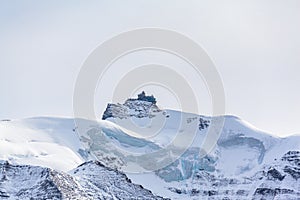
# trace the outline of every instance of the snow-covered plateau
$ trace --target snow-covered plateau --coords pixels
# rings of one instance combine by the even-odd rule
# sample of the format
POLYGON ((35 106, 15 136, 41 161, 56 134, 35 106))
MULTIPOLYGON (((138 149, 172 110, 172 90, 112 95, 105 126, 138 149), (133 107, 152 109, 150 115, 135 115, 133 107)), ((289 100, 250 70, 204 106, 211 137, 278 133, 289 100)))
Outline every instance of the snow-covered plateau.
POLYGON ((16 120, 4 120, 0 122, 0 199, 159 199, 163 198, 180 199, 300 199, 300 136, 296 135, 284 138, 272 136, 257 129, 235 116, 225 116, 211 117, 158 108, 155 98, 142 94, 136 99, 129 99, 123 104, 109 104, 101 120, 94 121, 83 119, 79 119, 52 117, 39 117, 16 120), (204 147, 209 133, 213 132, 214 121, 220 118, 224 119, 222 128, 215 144, 209 151, 204 147), (151 168, 158 163, 167 163, 161 168, 151 168), (167 148, 171 149, 166 155, 163 150, 167 148), (179 157, 175 152, 181 152, 179 157), (138 171, 142 173, 133 173, 138 171))

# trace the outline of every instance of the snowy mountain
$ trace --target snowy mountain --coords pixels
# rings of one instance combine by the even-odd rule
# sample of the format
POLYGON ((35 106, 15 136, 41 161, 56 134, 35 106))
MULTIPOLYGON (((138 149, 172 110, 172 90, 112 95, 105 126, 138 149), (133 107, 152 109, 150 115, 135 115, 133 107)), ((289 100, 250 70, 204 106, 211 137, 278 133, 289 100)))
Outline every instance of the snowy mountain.
MULTIPOLYGON (((125 175, 115 176, 123 170, 133 182, 151 190, 156 195, 174 199, 300 199, 300 136, 293 136, 285 138, 274 137, 255 128, 237 117, 231 116, 210 117, 170 110, 163 110, 157 106, 155 98, 142 93, 135 99, 129 99, 123 104, 109 104, 102 117, 103 120, 95 121, 76 119, 42 117, 0 122, 0 160, 7 160, 15 165, 31 165, 48 167, 61 174, 63 180, 74 179, 74 187, 79 195, 81 187, 85 191, 81 198, 88 194, 90 199, 106 198, 100 195, 111 195, 116 197, 125 190, 128 194, 142 195, 151 194, 144 191, 135 194, 136 186, 127 186, 131 189, 124 188, 117 184, 119 180, 126 181, 125 175), (214 130, 214 122, 222 118, 224 123, 218 139, 212 149, 208 152, 204 142, 207 138, 210 130, 214 130), (117 188, 107 190, 104 184, 103 179, 117 188), (104 166, 88 161, 93 159, 100 161, 104 166), (79 164, 86 163, 74 170, 79 164)), ((6 196, 7 190, 0 189, 2 195, 6 196)))
MULTIPOLYGON (((289 162, 284 158, 289 154, 294 153, 293 157, 299 161, 300 140, 300 136, 295 136, 284 138, 274 137, 255 128, 248 123, 234 116, 224 116, 224 123, 220 137, 211 152, 203 157, 201 153, 203 149, 203 142, 207 136, 212 121, 220 117, 209 117, 169 110, 164 110, 156 109, 156 104, 143 99, 138 98, 136 99, 130 99, 131 104, 128 107, 128 102, 115 106, 110 104, 107 108, 104 114, 111 113, 105 119, 119 125, 128 130, 137 133, 139 137, 146 138, 163 148, 168 145, 170 141, 174 140, 175 133, 183 136, 179 141, 184 140, 187 134, 197 128, 193 141, 189 147, 176 161, 169 165, 152 173, 136 174, 127 174, 136 182, 142 184, 156 193, 175 199, 195 198, 222 199, 259 199, 263 196, 271 199, 275 198, 280 199, 295 199, 300 198, 299 194, 300 190, 300 181, 297 177, 300 169, 300 165, 289 162), (280 179, 270 179, 269 174, 276 170, 284 178, 280 179), (146 137, 155 131, 156 125, 162 125, 164 127, 152 137, 146 137), (155 122, 155 118, 164 122, 160 124, 155 122), (153 182, 143 181, 145 177, 153 182), (156 111, 151 113, 151 107, 156 111)), ((180 143, 178 144, 172 144, 174 149, 180 149, 180 143)))
POLYGON ((129 178, 124 174, 115 170, 106 167, 97 161, 91 161, 81 165, 68 174, 47 168, 25 165, 12 165, 7 162, 0 163, 0 198, 3 199, 76 199, 80 200, 97 199, 164 199, 153 195, 150 191, 145 189, 140 185, 133 184, 129 178))

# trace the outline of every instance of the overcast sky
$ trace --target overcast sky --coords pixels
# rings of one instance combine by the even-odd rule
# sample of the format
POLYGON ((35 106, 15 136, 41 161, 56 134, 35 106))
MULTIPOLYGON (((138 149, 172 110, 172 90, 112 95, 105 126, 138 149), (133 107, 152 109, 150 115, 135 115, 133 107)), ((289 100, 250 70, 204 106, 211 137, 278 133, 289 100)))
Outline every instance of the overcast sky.
MULTIPOLYGON (((299 90, 300 82, 300 0, 232 0, 222 1, 211 0, 203 1, 199 0, 179 1, 172 0, 82 1, 35 1, 27 0, 21 1, 11 0, 7 1, 1 0, 0 8, 0 119, 48 115, 61 116, 73 116, 72 104, 73 90, 77 75, 83 62, 96 47, 107 39, 122 32, 142 27, 158 27, 174 30, 186 35, 203 47, 215 63, 223 81, 226 97, 226 113, 236 115, 249 122, 258 128, 274 134, 284 136, 300 132, 299 120, 300 112, 300 94, 299 90)), ((175 100, 169 99, 167 93, 159 89, 154 90, 148 89, 155 95, 162 106, 177 109, 175 100)), ((139 60, 139 64, 143 64, 144 59, 157 58, 153 52, 147 56, 137 54, 133 57, 116 64, 115 69, 128 65, 134 60, 139 60)), ((109 98, 110 93, 106 91, 106 95, 95 93, 95 99, 102 103, 95 105, 96 113, 100 116, 109 98)), ((207 91, 203 90, 203 95, 199 88, 198 93, 203 100, 203 114, 210 114, 207 91)), ((99 84, 98 90, 102 87, 109 91, 112 86, 108 83, 99 84)), ((176 62, 176 57, 171 63, 182 67, 184 63, 176 62)), ((198 80, 191 80, 192 87, 196 87, 198 80)), ((164 61, 168 60, 168 55, 159 55, 164 61)))

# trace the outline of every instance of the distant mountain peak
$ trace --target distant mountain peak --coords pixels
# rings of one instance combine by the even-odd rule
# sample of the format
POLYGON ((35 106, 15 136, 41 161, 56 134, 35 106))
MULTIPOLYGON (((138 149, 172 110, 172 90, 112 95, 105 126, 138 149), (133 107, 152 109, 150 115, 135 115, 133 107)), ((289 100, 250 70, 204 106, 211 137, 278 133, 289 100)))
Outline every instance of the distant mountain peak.
POLYGON ((135 100, 145 101, 150 102, 154 104, 156 104, 156 98, 152 95, 147 96, 145 92, 143 90, 139 95, 138 93, 138 98, 135 100))
POLYGON ((138 96, 137 98, 130 98, 126 100, 123 104, 117 103, 118 104, 109 103, 102 117, 103 121, 104 120, 108 118, 118 118, 122 119, 130 117, 144 118, 145 117, 152 117, 156 114, 153 113, 159 112, 161 111, 156 104, 157 103, 156 98, 152 95, 147 95, 143 90, 138 96))

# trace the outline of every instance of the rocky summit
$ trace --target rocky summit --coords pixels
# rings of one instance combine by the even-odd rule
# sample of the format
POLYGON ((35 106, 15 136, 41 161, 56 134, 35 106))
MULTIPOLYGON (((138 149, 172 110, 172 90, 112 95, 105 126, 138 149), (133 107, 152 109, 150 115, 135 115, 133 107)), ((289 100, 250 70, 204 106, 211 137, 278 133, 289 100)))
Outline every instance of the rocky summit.
POLYGON ((138 94, 138 98, 130 98, 126 100, 123 104, 118 103, 116 104, 108 104, 106 109, 102 117, 103 121, 104 120, 108 118, 120 118, 120 119, 132 117, 142 118, 145 117, 154 117, 156 112, 160 112, 160 110, 156 104, 156 100, 153 95, 147 96, 144 91, 142 93, 138 94))

